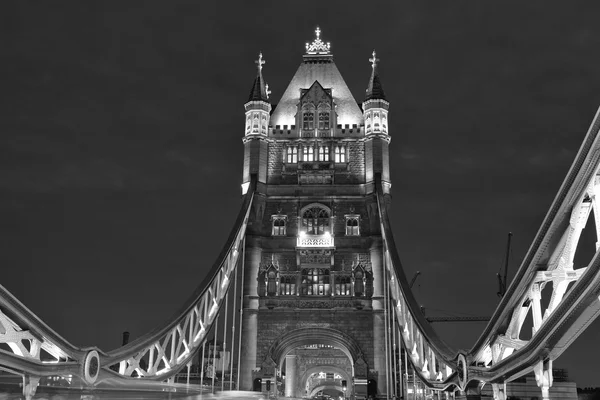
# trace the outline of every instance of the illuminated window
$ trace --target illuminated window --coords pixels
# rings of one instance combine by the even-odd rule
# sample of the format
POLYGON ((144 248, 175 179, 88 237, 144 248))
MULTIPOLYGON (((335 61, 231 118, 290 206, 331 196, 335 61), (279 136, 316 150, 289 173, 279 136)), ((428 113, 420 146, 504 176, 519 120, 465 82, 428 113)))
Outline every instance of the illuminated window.
POLYGON ((335 295, 338 296, 350 296, 351 294, 351 279, 349 276, 343 277, 345 276, 337 276, 335 279, 335 295))
POLYGON ((310 130, 314 129, 314 113, 312 112, 304 112, 303 115, 303 130, 310 130))
POLYGON ((329 270, 322 268, 309 268, 302 270, 302 274, 301 295, 327 296, 331 294, 329 270))
POLYGON ((319 112, 319 129, 323 129, 324 130, 329 129, 330 125, 330 113, 328 112, 319 112))
POLYGON ((302 223, 304 231, 308 234, 321 234, 325 233, 326 229, 329 225, 329 215, 328 211, 323 208, 316 206, 305 210, 302 216, 302 223))
POLYGON ((318 161, 329 161, 329 147, 327 146, 321 146, 319 147, 318 156, 318 161))
POLYGON ((286 234, 286 219, 285 215, 284 217, 276 216, 278 217, 273 217, 272 231, 272 235, 275 236, 285 236, 286 234))
POLYGON ((314 161, 314 150, 312 146, 304 146, 303 149, 303 161, 307 161, 310 162, 314 161))
POLYGON ((346 156, 345 147, 343 146, 335 146, 334 153, 334 161, 337 163, 345 163, 346 161, 346 156))
POLYGON ((359 217, 357 216, 346 216, 346 235, 349 236, 357 236, 360 234, 359 231, 359 217))
POLYGON ((288 147, 287 149, 286 158, 286 162, 289 163, 297 163, 297 159, 298 153, 297 147, 293 146, 295 147, 288 147))
POLYGON ((283 277, 281 278, 280 287, 280 295, 296 295, 296 277, 292 276, 287 276, 289 277, 283 277))

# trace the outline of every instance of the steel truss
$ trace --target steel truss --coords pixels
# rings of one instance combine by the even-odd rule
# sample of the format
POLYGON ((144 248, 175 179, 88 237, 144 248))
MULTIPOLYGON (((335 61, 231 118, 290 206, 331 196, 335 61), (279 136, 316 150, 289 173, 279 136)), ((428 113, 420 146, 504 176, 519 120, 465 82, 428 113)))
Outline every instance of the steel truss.
MULTIPOLYGON (((402 386, 402 365, 426 386, 439 391, 456 388, 465 391, 471 383, 480 388, 480 382, 491 383, 496 400, 504 400, 506 382, 533 371, 545 400, 552 382, 552 363, 600 313, 600 151, 600 110, 594 120, 569 172, 513 281, 477 342, 468 353, 458 353, 442 341, 421 312, 403 270, 394 241, 388 215, 386 194, 380 176, 376 176, 376 190, 383 247, 386 336, 386 391, 389 397, 402 386), (594 254, 586 265, 577 268, 574 264, 583 228, 593 213, 597 239, 594 254), (405 349, 403 360, 401 347, 405 349)), ((57 334, 0 285, 0 345, 0 369, 23 376, 23 393, 28 399, 34 395, 40 378, 54 375, 77 376, 86 387, 93 387, 104 381, 116 382, 126 387, 134 387, 136 382, 170 382, 178 372, 190 364, 193 356, 201 349, 204 355, 208 333, 217 323, 221 308, 227 309, 227 294, 242 258, 246 229, 255 189, 254 180, 245 196, 233 230, 216 263, 188 301, 164 326, 116 350, 104 352, 97 348, 77 348, 57 334)))
POLYGON ((190 365, 193 357, 205 343, 208 334, 216 323, 221 307, 226 308, 227 295, 243 254, 245 233, 254 194, 254 190, 249 190, 244 197, 241 209, 227 243, 205 279, 187 302, 173 318, 161 327, 116 350, 105 352, 97 348, 78 348, 53 331, 4 288, 0 285, 0 344, 5 344, 0 349, 0 369, 23 376, 23 393, 29 398, 34 395, 40 378, 51 376, 67 376, 79 378, 84 386, 93 387, 104 381, 110 381, 112 386, 134 387, 145 381, 172 382, 175 375, 185 367, 190 365))

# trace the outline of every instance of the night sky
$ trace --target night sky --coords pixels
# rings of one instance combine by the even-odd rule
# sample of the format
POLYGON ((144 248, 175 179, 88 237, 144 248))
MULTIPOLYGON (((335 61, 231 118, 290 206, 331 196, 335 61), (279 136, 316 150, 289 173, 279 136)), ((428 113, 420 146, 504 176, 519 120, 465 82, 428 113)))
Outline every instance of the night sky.
MULTIPOLYGON (((513 275, 525 254, 568 169, 600 103, 600 2, 517 1, 387 2, 312 1, 241 2, 33 2, 4 3, 0 39, 0 247, 1 283, 55 330, 76 345, 112 349, 120 345, 122 331, 129 330, 134 339, 166 320, 188 297, 215 260, 240 208, 244 105, 256 73, 254 61, 261 50, 267 63, 262 70, 276 104, 301 61, 305 42, 312 41, 316 24, 321 27, 323 40, 331 42, 334 60, 357 100, 362 101, 371 70, 368 60, 374 48, 381 60, 379 72, 390 105, 390 119, 394 233, 407 276, 422 271, 413 290, 429 315, 491 315, 498 301, 496 275, 503 263, 507 232, 514 232, 509 277, 513 275)), ((600 386, 598 375, 600 320, 595 322, 554 365, 566 369, 579 386, 600 386)), ((434 325, 447 342, 457 348, 471 348, 485 323, 445 323, 434 325)), ((583 233, 594 236, 593 225, 583 233)))

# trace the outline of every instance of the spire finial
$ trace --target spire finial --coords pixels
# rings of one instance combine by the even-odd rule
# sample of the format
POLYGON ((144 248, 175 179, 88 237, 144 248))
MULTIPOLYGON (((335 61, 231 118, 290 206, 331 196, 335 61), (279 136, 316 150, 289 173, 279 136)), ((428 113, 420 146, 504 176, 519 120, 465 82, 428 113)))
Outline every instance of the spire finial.
POLYGON ((324 55, 329 54, 330 48, 330 42, 325 43, 320 39, 321 29, 317 26, 315 30, 315 40, 311 43, 306 43, 306 50, 307 54, 313 54, 311 55, 320 54, 324 55))
POLYGON ((372 67, 374 70, 376 66, 379 59, 376 58, 376 54, 375 50, 373 50, 372 57, 373 58, 369 58, 370 63, 371 61, 372 67))
POLYGON ((257 63, 259 73, 260 73, 262 69, 262 65, 263 65, 267 62, 262 59, 262 52, 259 52, 259 56, 258 60, 255 60, 256 65, 257 63))

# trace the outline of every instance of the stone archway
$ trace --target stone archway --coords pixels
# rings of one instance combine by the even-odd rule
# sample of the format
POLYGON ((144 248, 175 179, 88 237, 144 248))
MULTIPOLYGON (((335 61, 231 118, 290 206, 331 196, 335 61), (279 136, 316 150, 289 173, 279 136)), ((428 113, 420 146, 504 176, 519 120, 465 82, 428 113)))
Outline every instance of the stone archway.
MULTIPOLYGON (((277 367, 282 372, 288 354, 299 348, 315 345, 321 345, 330 346, 337 351, 338 363, 341 357, 347 360, 345 370, 334 365, 320 365, 321 369, 326 366, 329 370, 338 372, 350 387, 353 377, 366 378, 366 364, 363 352, 356 340, 344 332, 332 328, 316 327, 304 327, 283 333, 272 343, 263 361, 262 369, 264 373, 277 367)), ((290 360, 286 364, 286 396, 295 397, 303 390, 299 379, 304 379, 304 385, 308 376, 302 371, 291 371, 288 367, 297 363, 289 364, 290 360)), ((289 357, 295 357, 291 353, 289 357)), ((337 386, 341 387, 341 381, 337 386)), ((329 386, 333 387, 331 381, 329 386)), ((320 368, 315 366, 315 370, 320 368)))
POLYGON ((321 343, 335 346, 345 352, 353 364, 360 360, 364 360, 364 355, 359 345, 352 337, 341 331, 330 328, 307 327, 290 331, 282 334, 272 343, 267 354, 267 360, 272 359, 280 368, 287 353, 293 349, 300 346, 321 343))
POLYGON ((308 396, 311 398, 319 391, 325 388, 333 388, 339 392, 344 393, 341 380, 346 380, 347 384, 347 395, 349 396, 353 394, 351 382, 352 382, 352 375, 340 367, 332 365, 322 365, 320 366, 316 366, 308 369, 300 376, 299 381, 300 386, 302 387, 306 384, 309 377, 314 374, 323 370, 325 370, 336 373, 343 378, 339 381, 334 380, 318 383, 313 387, 309 389, 308 396))

